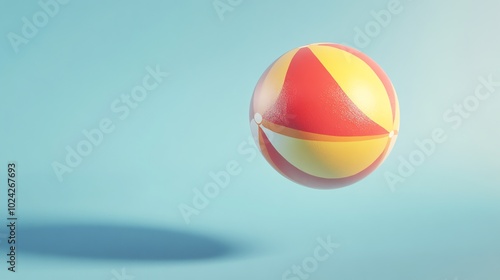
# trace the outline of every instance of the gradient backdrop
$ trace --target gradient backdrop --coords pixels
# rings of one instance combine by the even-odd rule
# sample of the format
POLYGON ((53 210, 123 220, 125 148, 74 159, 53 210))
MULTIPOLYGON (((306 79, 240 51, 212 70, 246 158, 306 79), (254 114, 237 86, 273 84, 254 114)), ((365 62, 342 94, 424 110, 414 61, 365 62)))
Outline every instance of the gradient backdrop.
POLYGON ((0 170, 0 278, 9 280, 158 279, 277 279, 491 280, 500 278, 500 172, 499 123, 500 85, 493 83, 490 96, 475 103, 474 93, 482 78, 500 82, 499 1, 400 1, 399 6, 390 0, 360 1, 247 1, 227 0, 215 1, 62 1, 50 7, 51 17, 39 13, 47 1, 0 1, 0 133, 1 137, 0 170), (350 187, 327 191, 304 188, 281 177, 253 147, 248 121, 248 109, 253 89, 262 72, 278 57, 292 48, 315 42, 345 43, 368 54, 388 73, 398 93, 401 110, 401 128, 397 144, 385 163, 366 179, 350 187), (17 273, 7 271, 7 162, 18 162, 17 221, 17 273), (102 142, 59 180, 53 168, 54 161, 64 164, 68 145, 74 149, 85 137, 82 131, 95 129, 108 118, 115 130, 104 135, 102 142), (404 181, 392 185, 386 180, 387 171, 399 176, 400 161, 418 149, 414 141, 431 137, 434 129, 442 129, 447 136, 404 181), (213 181, 210 174, 224 171, 229 163, 241 173, 230 177, 230 182, 201 209, 186 220, 179 209, 183 204, 192 207, 197 191, 213 181), (129 95, 156 66, 169 77, 157 77, 158 85, 126 115, 115 106, 122 107, 121 94, 129 95), (294 265, 310 264, 320 238, 337 243, 337 248, 306 276, 282 276, 294 265), (399 7, 390 20, 374 26, 374 15, 395 5, 399 7), (453 107, 465 101, 471 110, 459 115, 453 107), (372 37, 362 38, 358 31, 368 28, 372 37), (22 27, 38 21, 37 31, 26 27, 22 27))

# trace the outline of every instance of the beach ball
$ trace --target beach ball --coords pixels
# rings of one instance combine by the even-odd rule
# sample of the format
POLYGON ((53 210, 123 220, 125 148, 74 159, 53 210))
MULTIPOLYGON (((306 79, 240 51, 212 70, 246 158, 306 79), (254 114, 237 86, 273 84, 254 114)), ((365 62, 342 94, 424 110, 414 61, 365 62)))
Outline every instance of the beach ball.
POLYGON ((254 91, 250 107, 250 126, 256 143, 262 154, 273 168, 287 178, 299 184, 312 188, 327 189, 343 187, 359 181, 375 170, 389 154, 397 138, 400 123, 398 101, 394 87, 386 74, 379 65, 366 55, 357 50, 343 45, 327 43, 319 43, 296 48, 284 54, 268 67, 259 79, 254 91))

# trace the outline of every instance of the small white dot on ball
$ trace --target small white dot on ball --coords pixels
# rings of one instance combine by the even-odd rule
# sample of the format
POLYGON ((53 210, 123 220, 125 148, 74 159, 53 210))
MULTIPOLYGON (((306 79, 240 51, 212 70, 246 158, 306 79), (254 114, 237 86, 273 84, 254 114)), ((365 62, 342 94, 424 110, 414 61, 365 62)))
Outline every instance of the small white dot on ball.
POLYGON ((254 119, 257 124, 261 124, 261 123, 263 119, 262 120, 262 115, 258 113, 255 113, 254 118, 254 119))

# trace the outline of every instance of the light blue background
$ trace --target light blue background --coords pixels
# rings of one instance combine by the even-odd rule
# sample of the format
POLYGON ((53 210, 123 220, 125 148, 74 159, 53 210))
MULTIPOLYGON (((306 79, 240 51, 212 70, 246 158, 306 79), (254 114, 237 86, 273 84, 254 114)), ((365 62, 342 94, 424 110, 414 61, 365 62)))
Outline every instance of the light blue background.
MULTIPOLYGON (((0 279, 111 279, 123 268, 137 279, 281 279, 283 272, 312 254, 318 237, 331 236, 340 246, 328 260, 321 263, 310 279, 460 279, 473 280, 500 278, 500 174, 499 124, 500 88, 457 129, 443 120, 443 113, 475 92, 479 76, 500 78, 498 1, 401 1, 403 8, 368 46, 361 48, 387 71, 398 93, 401 110, 401 130, 396 147, 384 164, 365 180, 346 188, 326 192, 305 188, 288 181, 272 169, 260 154, 251 162, 237 151, 239 145, 249 140, 248 107, 254 85, 266 67, 283 53, 295 47, 316 42, 339 42, 356 47, 354 28, 363 28, 372 18, 369 11, 385 9, 390 1, 245 1, 219 19, 211 1, 70 1, 16 54, 6 36, 10 32, 21 33, 22 17, 31 18, 40 8, 36 1, 0 1, 0 89, 1 181, 6 182, 6 162, 13 160, 19 164, 18 211, 18 273, 7 272, 5 239, 0 240, 0 279), (96 128, 103 118, 111 118, 117 127, 72 173, 65 174, 63 183, 59 182, 51 166, 54 161, 64 162, 66 145, 74 146, 83 139, 82 130, 96 128), (241 165, 242 174, 232 177, 229 185, 187 226, 177 207, 182 203, 191 203, 194 188, 200 189, 211 180, 209 173, 221 171, 233 159, 241 165), (397 172, 400 156, 406 157, 416 149, 415 139, 428 138, 436 127, 446 130, 447 139, 414 173, 392 191, 384 177, 385 172, 397 172), (158 66, 171 75, 123 121, 108 108, 114 100, 141 83, 148 66, 158 66), (218 248, 211 258, 178 259, 155 252, 155 243, 164 243, 174 232, 188 237, 171 241, 196 252, 198 242, 218 248), (90 250, 90 257, 80 252, 93 244, 123 252, 123 258, 90 250), (143 247, 160 257, 133 260, 134 251, 143 247), (139 234, 117 242, 113 235, 127 228, 139 234), (93 229, 106 231, 98 240, 86 240, 85 231, 93 229), (73 254, 64 254, 56 247, 76 243, 73 254), (39 252, 49 236, 56 246, 39 252)), ((3 182, 0 209, 4 225, 6 209, 6 187, 3 182)))

